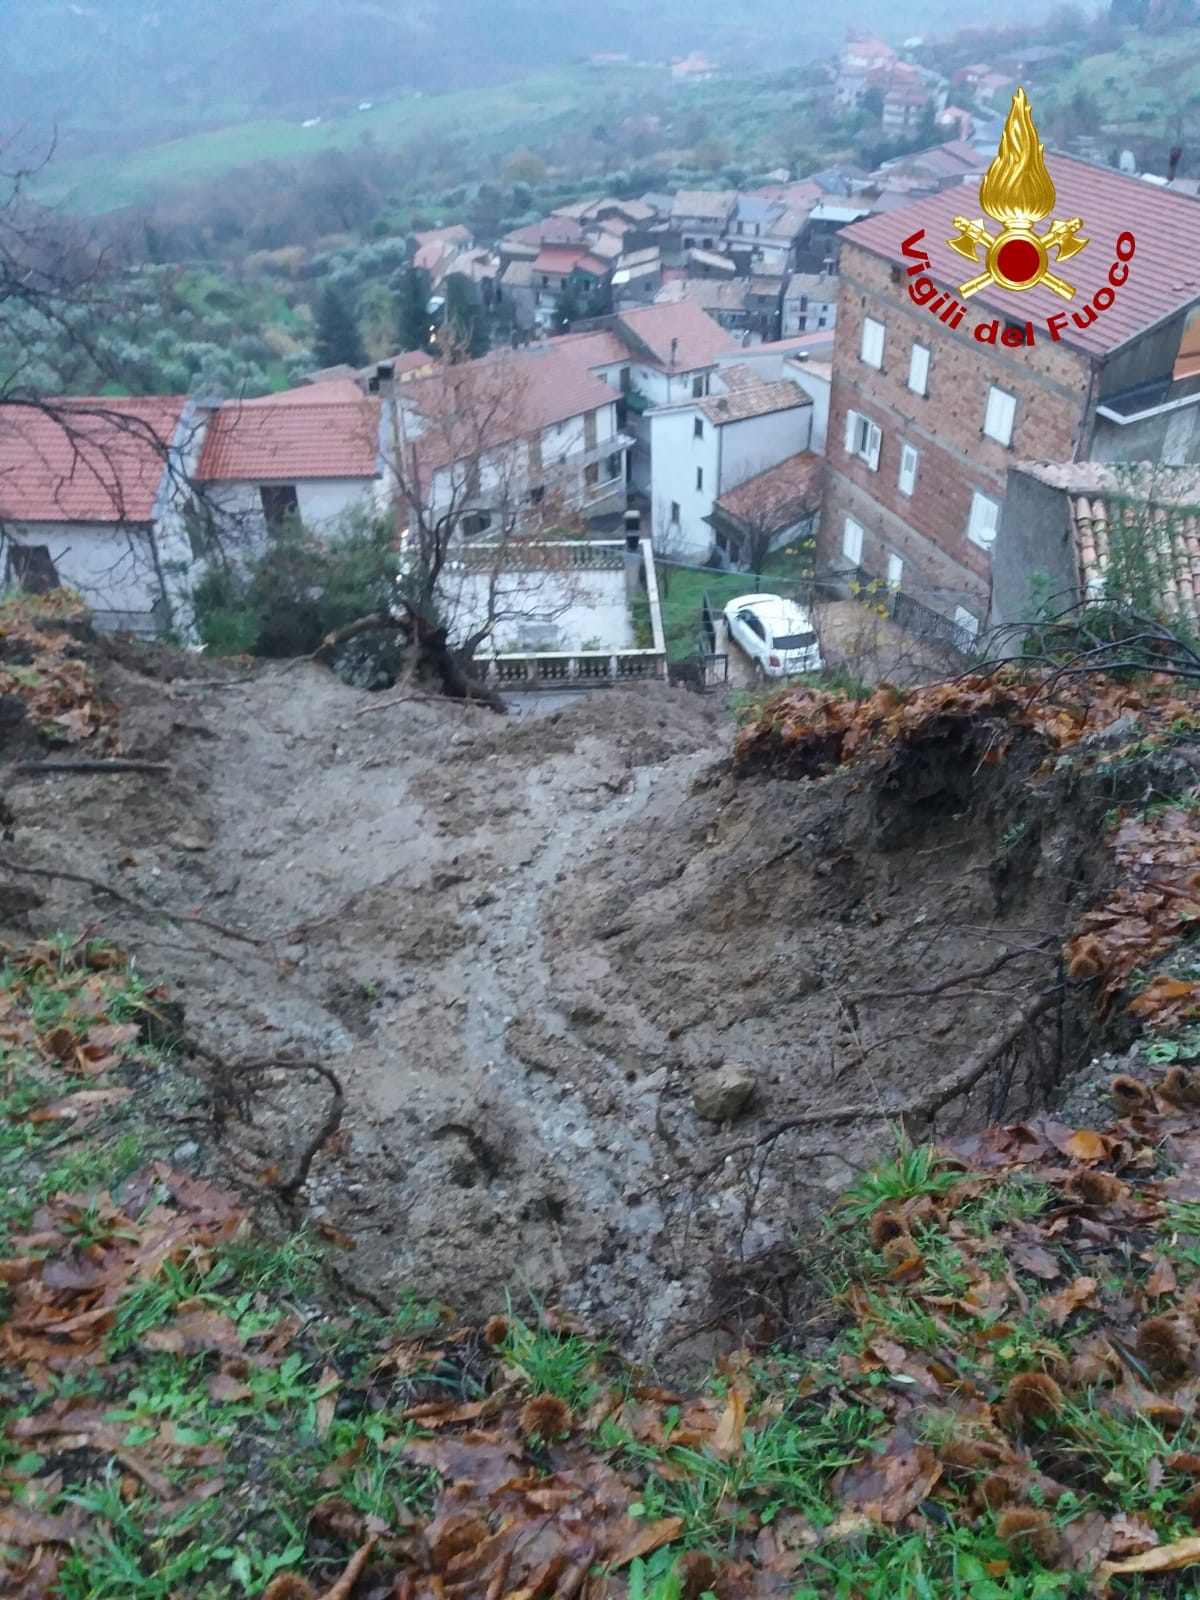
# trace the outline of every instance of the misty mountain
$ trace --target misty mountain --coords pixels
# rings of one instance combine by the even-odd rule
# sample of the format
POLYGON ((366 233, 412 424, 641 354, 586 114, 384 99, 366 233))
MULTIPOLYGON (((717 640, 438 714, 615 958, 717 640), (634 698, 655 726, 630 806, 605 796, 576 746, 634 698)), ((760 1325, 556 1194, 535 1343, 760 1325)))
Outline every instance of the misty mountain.
MULTIPOLYGON (((728 68, 777 67, 834 50, 850 17, 798 0, 660 0, 653 8, 631 0, 567 4, 562 0, 157 0, 0 0, 0 94, 5 130, 40 136, 57 128, 62 155, 129 147, 262 117, 316 115, 414 90, 429 93, 509 80, 535 68, 605 51, 658 60, 706 49, 728 68)), ((949 29, 967 20, 949 0, 860 0, 852 20, 898 38, 926 29, 949 29)), ((1050 0, 1019 0, 1006 8, 1008 19, 1046 14, 1050 0)))

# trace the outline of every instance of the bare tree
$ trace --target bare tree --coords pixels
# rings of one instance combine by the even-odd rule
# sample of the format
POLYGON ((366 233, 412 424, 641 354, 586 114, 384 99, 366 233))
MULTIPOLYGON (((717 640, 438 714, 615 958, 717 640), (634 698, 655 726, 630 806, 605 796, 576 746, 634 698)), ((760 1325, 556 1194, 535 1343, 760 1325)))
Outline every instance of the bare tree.
POLYGON ((576 559, 581 547, 568 537, 580 531, 580 464, 547 458, 533 378, 517 353, 502 352, 476 361, 445 361, 435 376, 396 387, 391 397, 392 444, 391 458, 401 570, 394 608, 340 631, 327 647, 369 627, 399 627, 415 649, 416 672, 437 680, 452 698, 478 700, 501 712, 505 702, 483 682, 474 668, 475 654, 505 621, 525 619, 550 622, 587 596, 586 571, 576 559))
POLYGON ((765 466, 734 489, 725 493, 713 516, 716 524, 736 546, 738 564, 752 572, 761 572, 768 556, 784 535, 794 532, 797 542, 805 544, 811 553, 814 540, 815 520, 821 505, 822 481, 818 464, 790 459, 773 466, 765 466))

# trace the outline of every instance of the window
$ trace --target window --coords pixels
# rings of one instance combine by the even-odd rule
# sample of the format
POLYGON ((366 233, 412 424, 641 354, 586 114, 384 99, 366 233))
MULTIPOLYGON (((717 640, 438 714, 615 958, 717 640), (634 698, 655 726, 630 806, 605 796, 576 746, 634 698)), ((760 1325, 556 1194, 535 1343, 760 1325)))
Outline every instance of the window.
POLYGON ((995 387, 991 387, 989 391, 983 430, 984 434, 1005 446, 1011 445, 1015 413, 1015 397, 995 387))
POLYGON ((954 621, 957 626, 973 638, 978 636, 979 629, 979 621, 974 614, 962 606, 957 606, 954 615, 954 621))
POLYGON ((491 525, 491 515, 486 512, 473 512, 463 516, 460 526, 463 534, 468 538, 477 536, 487 531, 491 525))
POLYGON ((9 541, 6 565, 8 583, 19 587, 26 593, 38 594, 60 588, 59 577, 48 547, 39 545, 20 545, 9 541))
POLYGON ((585 484, 589 487, 595 486, 599 480, 599 469, 597 464, 593 463, 586 466, 584 476, 585 484))
POLYGON ((621 476, 622 470, 622 457, 620 453, 613 453, 608 456, 607 461, 607 476, 608 480, 613 480, 621 476))
POLYGON ((702 375, 694 378, 692 382, 692 394, 693 398, 698 398, 704 396, 706 392, 706 377, 702 375))
POLYGON ((898 480, 899 491, 908 497, 914 493, 919 457, 919 452, 910 444, 906 443, 902 446, 898 480))
POLYGON ((268 528, 273 533, 278 532, 289 518, 298 517, 299 511, 297 491, 294 485, 262 486, 260 492, 264 518, 268 528))
POLYGON ((534 486, 529 493, 529 500, 532 505, 538 505, 542 503, 544 499, 545 491, 544 486, 534 486))
POLYGON ((875 423, 860 413, 852 410, 847 412, 845 446, 847 453, 859 457, 874 471, 878 468, 881 440, 881 431, 875 423))
POLYGON ((864 532, 863 527, 852 518, 846 517, 844 522, 842 554, 850 564, 857 567, 861 564, 864 532))
POLYGON ((967 530, 968 538, 983 548, 990 548, 995 539, 999 514, 999 503, 975 490, 972 496, 971 508, 967 530))
POLYGON ((693 436, 697 439, 702 439, 704 435, 703 421, 697 417, 694 421, 693 436))
POLYGON ((885 328, 883 323, 869 317, 864 319, 860 355, 864 362, 878 369, 882 369, 884 348, 885 328))
POLYGON ((703 468, 697 468, 696 475, 696 488, 698 492, 703 489, 703 468))
POLYGON ((900 588, 903 572, 903 559, 891 552, 888 557, 887 580, 889 587, 896 589, 900 588))
POLYGON ((765 628, 762 622, 753 611, 746 609, 738 613, 739 619, 765 643, 766 637, 765 628))
POLYGON ((672 524, 677 525, 680 523, 680 505, 676 502, 671 502, 670 520, 672 524))
POLYGON ((930 349, 914 342, 910 356, 910 364, 907 385, 910 391, 922 396, 927 396, 930 349))

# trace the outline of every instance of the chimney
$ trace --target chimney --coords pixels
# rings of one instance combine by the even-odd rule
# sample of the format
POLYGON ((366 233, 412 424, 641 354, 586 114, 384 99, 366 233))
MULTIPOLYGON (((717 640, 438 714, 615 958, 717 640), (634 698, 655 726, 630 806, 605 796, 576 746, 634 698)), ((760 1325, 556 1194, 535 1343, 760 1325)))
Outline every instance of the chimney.
POLYGON ((1169 155, 1167 177, 1168 183, 1175 180, 1182 155, 1182 149, 1178 146, 1170 148, 1169 155))
POLYGON ((624 514, 625 544, 625 587, 627 599, 632 600, 640 590, 642 577, 640 512, 635 508, 628 508, 624 514))
POLYGON ((677 363, 678 345, 679 343, 678 338, 672 338, 670 348, 670 365, 673 369, 677 363))
POLYGON ((373 395, 390 393, 394 382, 394 362, 384 362, 377 365, 374 373, 368 380, 368 392, 373 395))

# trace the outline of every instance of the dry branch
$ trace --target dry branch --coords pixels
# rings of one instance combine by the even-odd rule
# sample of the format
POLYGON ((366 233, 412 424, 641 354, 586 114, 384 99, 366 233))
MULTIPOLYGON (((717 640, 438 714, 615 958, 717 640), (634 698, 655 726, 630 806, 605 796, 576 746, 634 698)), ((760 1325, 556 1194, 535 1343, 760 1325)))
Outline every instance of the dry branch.
POLYGON ((1006 1020, 1002 1027, 987 1038, 953 1071, 920 1096, 894 1106, 853 1104, 816 1108, 779 1121, 759 1135, 725 1148, 716 1160, 704 1168, 681 1173, 669 1180, 673 1184, 682 1180, 701 1180, 720 1170, 730 1157, 753 1151, 771 1143, 790 1131, 817 1126, 826 1127, 861 1121, 924 1121, 975 1085, 1029 1025, 1050 1008, 1058 993, 1057 988, 1039 993, 1006 1020))
POLYGON ((914 997, 932 997, 965 983, 977 983, 993 975, 1010 961, 1044 950, 1052 942, 1048 939, 1033 947, 1020 947, 1008 950, 982 968, 961 973, 932 985, 888 990, 881 989, 861 991, 854 997, 856 1001, 896 999, 914 997))
POLYGON ((70 762, 32 761, 18 763, 16 769, 19 773, 44 775, 57 774, 120 774, 142 772, 155 772, 166 773, 171 771, 170 763, 130 758, 111 758, 107 759, 86 759, 70 762))
POLYGON ((21 875, 76 883, 108 896, 118 902, 151 918, 162 917, 181 926, 198 926, 241 943, 259 947, 264 941, 197 914, 175 912, 163 907, 154 906, 130 896, 102 881, 88 876, 60 869, 40 868, 20 864, 5 856, 0 856, 0 867, 21 875))

